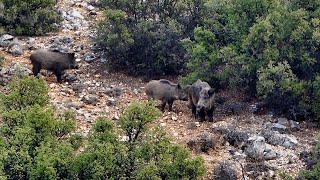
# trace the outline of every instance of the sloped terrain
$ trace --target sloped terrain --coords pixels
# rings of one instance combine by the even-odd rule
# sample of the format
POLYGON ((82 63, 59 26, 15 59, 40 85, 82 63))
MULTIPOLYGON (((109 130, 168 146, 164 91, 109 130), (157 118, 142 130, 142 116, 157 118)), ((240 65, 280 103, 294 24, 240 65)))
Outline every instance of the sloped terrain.
MULTIPOLYGON (((198 122, 192 118, 191 111, 188 107, 188 102, 182 101, 175 101, 173 113, 167 111, 154 123, 164 127, 174 142, 179 143, 192 150, 194 155, 201 155, 205 160, 208 172, 204 179, 211 179, 213 170, 218 163, 227 161, 236 169, 238 178, 253 179, 279 179, 278 173, 284 171, 295 176, 301 168, 305 166, 300 154, 311 149, 316 142, 316 137, 319 130, 313 127, 311 123, 291 121, 287 119, 275 117, 271 115, 259 115, 252 112, 253 103, 242 103, 242 94, 238 92, 221 92, 217 95, 224 98, 226 102, 217 105, 213 123, 205 122, 198 122)), ((61 50, 72 50, 76 52, 77 61, 80 65, 80 70, 67 70, 65 74, 66 83, 58 84, 54 75, 49 72, 41 71, 48 83, 49 93, 52 104, 59 110, 71 109, 76 111, 78 131, 86 135, 98 116, 106 116, 116 122, 119 118, 121 111, 131 102, 135 100, 147 101, 143 87, 146 83, 140 78, 131 77, 118 73, 105 70, 105 59, 99 57, 99 55, 92 52, 94 47, 91 38, 95 36, 94 28, 96 21, 102 17, 102 13, 95 6, 94 1, 86 0, 60 0, 57 6, 61 14, 65 19, 62 24, 61 29, 58 33, 52 33, 42 37, 18 37, 20 45, 29 47, 19 56, 13 55, 8 47, 0 47, 1 53, 3 53, 6 59, 0 72, 1 76, 2 91, 5 91, 5 85, 10 77, 17 73, 23 73, 30 74, 32 66, 29 61, 30 53, 37 48, 57 48, 61 50)), ((170 77, 169 79, 176 82, 178 77, 170 77)))

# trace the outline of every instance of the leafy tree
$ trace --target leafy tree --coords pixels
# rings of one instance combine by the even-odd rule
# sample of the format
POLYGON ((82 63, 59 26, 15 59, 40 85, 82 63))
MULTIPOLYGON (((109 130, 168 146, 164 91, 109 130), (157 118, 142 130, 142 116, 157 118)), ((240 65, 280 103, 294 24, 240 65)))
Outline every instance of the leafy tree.
POLYGON ((2 105, 2 123, 0 127, 0 158, 2 163, 0 163, 0 176, 9 179, 61 179, 71 177, 70 164, 73 157, 74 149, 66 139, 67 135, 75 130, 75 116, 67 112, 59 116, 55 114, 53 108, 48 105, 49 99, 45 82, 42 78, 30 77, 24 77, 19 79, 15 78, 9 85, 9 92, 1 96, 0 100, 2 105))
POLYGON ((0 0, 0 26, 4 27, 5 31, 18 35, 41 35, 50 31, 57 30, 57 25, 61 20, 58 14, 53 9, 56 2, 57 1, 51 0, 0 0))
POLYGON ((118 179, 196 179, 203 175, 205 171, 203 161, 201 157, 191 158, 191 153, 179 145, 173 145, 160 128, 150 128, 151 123, 159 114, 159 110, 156 109, 152 103, 145 104, 133 102, 121 116, 119 124, 120 126, 119 132, 115 131, 112 123, 108 120, 100 118, 95 125, 90 133, 88 148, 76 158, 73 167, 77 178, 82 179, 95 179, 100 178, 107 179, 109 178, 118 179))
POLYGON ((108 58, 108 64, 110 69, 124 71, 131 75, 135 75, 144 76, 148 79, 164 75, 176 75, 185 72, 185 51, 180 41, 182 39, 193 34, 193 28, 202 21, 200 16, 203 12, 201 7, 204 6, 205 1, 193 0, 154 1, 126 1, 118 0, 114 1, 108 0, 104 0, 100 2, 102 7, 106 7, 111 8, 106 11, 105 19, 100 22, 98 26, 98 35, 96 41, 99 45, 99 49, 105 51, 108 58))

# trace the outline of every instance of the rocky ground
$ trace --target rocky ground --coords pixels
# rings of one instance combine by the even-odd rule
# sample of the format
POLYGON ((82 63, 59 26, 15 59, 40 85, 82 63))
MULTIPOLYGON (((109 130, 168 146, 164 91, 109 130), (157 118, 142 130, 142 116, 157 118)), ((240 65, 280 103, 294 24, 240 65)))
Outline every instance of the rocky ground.
MULTIPOLYGON (((254 103, 243 103, 234 99, 243 100, 241 93, 221 92, 217 95, 223 97, 227 102, 218 104, 213 123, 205 122, 196 122, 192 117, 186 101, 175 102, 173 112, 166 112, 155 122, 165 128, 174 142, 179 143, 192 150, 194 155, 201 155, 205 160, 208 171, 207 176, 203 179, 211 179, 213 175, 213 170, 220 162, 227 162, 230 167, 236 170, 238 179, 279 179, 279 172, 286 172, 294 177, 305 165, 302 154, 309 151, 317 143, 316 138, 319 131, 309 123, 292 121, 285 118, 274 117, 271 113, 267 115, 259 115, 255 113, 258 109, 254 103)), ((97 20, 102 18, 102 12, 95 6, 96 0, 60 0, 57 6, 61 15, 64 19, 59 33, 53 33, 40 37, 14 37, 10 35, 4 35, 0 37, 0 51, 5 57, 0 73, 0 83, 3 91, 11 76, 19 73, 30 74, 32 66, 29 61, 30 54, 34 49, 41 48, 57 49, 61 51, 76 51, 77 61, 81 67, 77 70, 67 70, 64 77, 66 82, 60 84, 56 83, 56 78, 52 73, 44 71, 42 72, 48 84, 51 101, 57 109, 62 111, 68 109, 74 110, 77 115, 78 130, 86 136, 98 116, 106 116, 115 121, 119 119, 120 111, 134 100, 146 101, 146 96, 142 87, 146 84, 141 79, 131 77, 118 73, 110 73, 104 69, 106 60, 98 54, 93 53, 94 46, 91 40, 95 35, 94 27, 97 20)), ((227 169, 221 166, 222 171, 227 169)))

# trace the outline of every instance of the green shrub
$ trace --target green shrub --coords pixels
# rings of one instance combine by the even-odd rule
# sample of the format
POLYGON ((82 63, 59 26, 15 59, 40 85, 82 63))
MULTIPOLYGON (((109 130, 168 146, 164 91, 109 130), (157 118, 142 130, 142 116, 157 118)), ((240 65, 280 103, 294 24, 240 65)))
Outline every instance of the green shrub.
POLYGON ((25 108, 29 106, 32 106, 37 104, 41 106, 45 106, 47 105, 49 101, 49 97, 47 93, 47 89, 46 82, 40 77, 38 78, 30 76, 26 76, 19 79, 18 77, 14 78, 8 86, 9 86, 10 93, 6 95, 2 95, 0 96, 3 109, 6 110, 19 110, 25 108))
MULTIPOLYGON (((4 63, 5 59, 4 55, 0 54, 0 66, 1 68, 4 63)), ((1 29, 0 31, 0 36, 1 34, 1 29)))
POLYGON ((0 127, 0 179, 7 179, 151 179, 198 179, 205 173, 204 162, 201 157, 192 158, 190 152, 185 148, 179 145, 172 144, 161 128, 152 128, 151 123, 161 114, 152 102, 146 103, 134 102, 121 114, 118 126, 114 126, 112 122, 104 118, 99 118, 91 130, 86 141, 81 135, 75 133, 75 114, 68 111, 58 115, 53 108, 48 105, 48 98, 44 80, 33 77, 25 77, 11 82, 8 94, 1 97, 1 101, 4 106, 1 116, 2 120, 0 127), (38 92, 35 96, 31 92, 38 92), (17 102, 22 102, 18 107, 17 102))
POLYGON ((258 71, 257 92, 260 97, 268 102, 275 110, 284 113, 283 111, 290 109, 294 105, 298 104, 302 95, 304 94, 306 84, 298 80, 298 79, 293 73, 289 64, 286 62, 276 64, 271 61, 266 68, 262 68, 258 71))
POLYGON ((66 137, 75 130, 75 115, 68 112, 60 116, 55 115, 53 108, 48 105, 49 99, 47 92, 45 81, 41 78, 31 77, 25 77, 20 79, 16 78, 9 84, 9 91, 7 95, 3 95, 0 99, 3 106, 1 118, 2 118, 2 123, 0 127, 0 158, 2 163, 0 163, 0 176, 9 179, 69 179, 71 176, 70 164, 72 160, 74 150, 71 144, 66 141, 66 137))
POLYGON ((12 34, 21 35, 41 35, 51 31, 57 30, 57 24, 61 22, 61 17, 54 10, 55 1, 53 0, 1 0, 0 3, 3 3, 3 9, 5 10, 0 13, 0 26, 4 27, 5 31, 12 34))
POLYGON ((156 117, 160 114, 158 109, 151 103, 145 104, 134 102, 127 108, 120 118, 120 129, 115 131, 112 123, 108 120, 101 118, 97 121, 90 133, 88 148, 76 158, 73 164, 73 169, 78 179, 109 179, 107 178, 121 179, 197 179, 203 175, 205 171, 203 161, 201 157, 191 158, 191 153, 181 146, 172 144, 161 129, 157 128, 150 128, 150 123, 154 121, 156 117))
POLYGON ((143 1, 138 5, 133 1, 122 1, 118 0, 114 1, 104 0, 100 2, 101 7, 107 8, 105 18, 98 25, 98 35, 96 39, 99 49, 104 51, 108 59, 108 63, 110 70, 123 71, 131 75, 143 76, 149 79, 166 75, 178 75, 185 72, 186 66, 185 50, 180 42, 181 39, 193 34, 193 29, 200 21, 201 8, 206 1, 199 1, 193 0, 189 2, 182 0, 164 2, 148 1, 143 1))
MULTIPOLYGON (((316 145, 309 155, 306 158, 308 159, 305 159, 306 163, 306 169, 301 169, 299 175, 301 177, 304 179, 309 180, 319 179, 320 177, 320 145, 318 142, 316 145)), ((319 141, 320 137, 318 134, 318 139, 319 141)))

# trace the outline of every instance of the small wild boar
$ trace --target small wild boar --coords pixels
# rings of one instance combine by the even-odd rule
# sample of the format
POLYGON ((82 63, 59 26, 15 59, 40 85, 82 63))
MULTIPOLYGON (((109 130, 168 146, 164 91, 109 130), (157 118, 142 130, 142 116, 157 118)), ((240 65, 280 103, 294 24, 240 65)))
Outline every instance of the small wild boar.
POLYGON ((191 86, 189 90, 189 101, 192 111, 192 113, 196 119, 199 116, 202 121, 204 122, 206 114, 208 117, 210 122, 214 121, 213 120, 213 112, 215 108, 215 93, 214 91, 207 82, 204 82, 199 79, 194 83, 191 86))
POLYGON ((57 80, 60 84, 62 82, 61 78, 62 72, 63 71, 67 69, 75 69, 79 67, 75 64, 75 54, 73 53, 63 53, 55 50, 53 51, 48 50, 44 49, 40 49, 33 52, 30 57, 31 62, 33 66, 33 67, 32 71, 35 76, 39 73, 41 69, 45 69, 54 72, 57 78, 57 80))
POLYGON ((165 107, 168 102, 169 106, 169 111, 172 111, 172 107, 173 103, 175 100, 179 100, 188 101, 188 94, 186 93, 186 89, 182 87, 178 82, 178 84, 174 84, 169 81, 170 80, 161 79, 159 80, 151 80, 145 87, 145 91, 148 97, 148 99, 157 99, 162 101, 161 110, 162 111, 164 112, 165 107))

